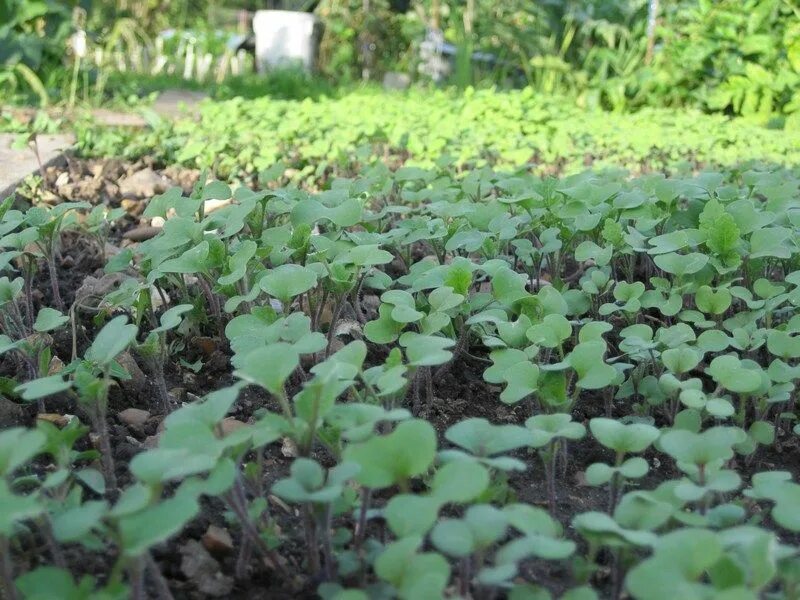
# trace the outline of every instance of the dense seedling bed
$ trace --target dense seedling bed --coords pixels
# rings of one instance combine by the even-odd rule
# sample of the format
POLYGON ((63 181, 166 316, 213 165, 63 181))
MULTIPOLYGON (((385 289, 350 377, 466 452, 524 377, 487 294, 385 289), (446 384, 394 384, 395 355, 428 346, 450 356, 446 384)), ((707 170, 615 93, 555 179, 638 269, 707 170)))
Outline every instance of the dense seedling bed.
POLYGON ((91 126, 80 132, 80 146, 87 155, 139 157, 146 154, 167 163, 210 169, 220 178, 251 176, 279 161, 298 171, 295 179, 315 179, 326 170, 353 175, 353 165, 368 163, 374 153, 385 155, 391 163, 421 166, 450 165, 463 169, 490 165, 500 169, 524 165, 541 174, 577 173, 587 168, 624 167, 635 172, 690 170, 709 165, 731 166, 754 159, 780 165, 796 165, 800 160, 800 130, 771 130, 752 122, 683 109, 648 109, 632 114, 611 113, 579 107, 571 99, 543 96, 529 90, 500 93, 487 89, 458 96, 444 91, 391 94, 363 90, 332 99, 296 101, 267 98, 204 103, 199 122, 189 119, 174 124, 163 122, 146 131, 100 130, 91 126))
POLYGON ((443 160, 431 169, 365 167, 357 178, 328 180, 314 194, 288 185, 283 166, 263 172, 255 189, 214 181, 154 196, 141 213, 119 203, 39 202, 29 208, 3 203, 0 225, 4 275, 0 281, 3 418, 18 423, 0 432, 0 544, 3 582, 8 598, 246 597, 401 598, 798 598, 800 579, 796 534, 800 527, 795 384, 800 375, 799 179, 789 170, 728 170, 675 177, 588 173, 558 179, 474 169, 461 174, 443 160))

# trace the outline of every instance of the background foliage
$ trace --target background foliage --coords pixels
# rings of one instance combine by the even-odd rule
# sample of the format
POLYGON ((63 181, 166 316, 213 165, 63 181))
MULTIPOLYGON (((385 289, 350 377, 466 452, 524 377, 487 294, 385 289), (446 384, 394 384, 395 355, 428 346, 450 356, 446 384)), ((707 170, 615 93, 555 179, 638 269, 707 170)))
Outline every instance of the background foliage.
MULTIPOLYGON (((530 86, 539 92, 572 96, 582 105, 629 111, 646 106, 679 106, 751 117, 778 125, 794 121, 800 107, 800 3, 796 0, 671 0, 658 3, 652 56, 648 56, 648 1, 553 0, 548 2, 472 0, 324 0, 317 2, 272 3, 278 8, 314 10, 324 24, 318 74, 337 85, 368 79, 379 80, 389 70, 418 75, 419 47, 429 28, 442 30, 445 42, 455 47, 450 82, 463 88, 468 85, 530 86), (484 60, 471 61, 469 57, 478 51, 484 60)), ((178 82, 187 60, 214 60, 207 73, 196 66, 191 78, 219 82, 250 65, 237 63, 225 44, 228 33, 247 27, 238 11, 264 8, 261 4, 247 0, 223 3, 215 0, 173 0, 169 2, 110 0, 76 3, 63 0, 1 0, 0 9, 5 24, 0 29, 0 77, 10 83, 3 95, 22 94, 45 101, 72 84, 74 54, 69 43, 70 33, 84 27, 94 59, 81 62, 85 99, 106 100, 109 71, 172 73, 178 82), (168 28, 180 33, 166 41, 158 35, 168 28), (187 44, 184 40, 191 39, 192 56, 186 57, 187 44), (164 66, 165 57, 175 57, 176 64, 164 66)))

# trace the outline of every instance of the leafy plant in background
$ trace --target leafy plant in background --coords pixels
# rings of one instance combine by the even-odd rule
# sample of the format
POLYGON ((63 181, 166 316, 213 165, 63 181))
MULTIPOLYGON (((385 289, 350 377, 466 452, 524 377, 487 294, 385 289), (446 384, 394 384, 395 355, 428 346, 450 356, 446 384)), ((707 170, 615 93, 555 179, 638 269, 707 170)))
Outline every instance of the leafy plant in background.
POLYGON ((14 90, 25 89, 26 95, 34 94, 42 105, 46 105, 50 99, 49 87, 53 76, 61 67, 65 44, 72 31, 72 14, 66 5, 58 2, 15 0, 4 0, 0 6, 0 82, 14 90))

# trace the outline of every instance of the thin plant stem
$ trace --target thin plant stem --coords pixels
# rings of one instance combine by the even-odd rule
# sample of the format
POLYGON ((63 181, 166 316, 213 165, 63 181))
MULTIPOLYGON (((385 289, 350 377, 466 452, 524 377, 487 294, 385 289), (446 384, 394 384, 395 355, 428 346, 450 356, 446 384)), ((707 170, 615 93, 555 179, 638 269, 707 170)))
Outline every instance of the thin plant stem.
POLYGON ((158 599, 160 600, 173 600, 173 596, 166 581, 161 572, 151 553, 147 551, 144 558, 149 576, 155 587, 158 599))
POLYGON ((39 523, 40 529, 52 558, 55 565, 60 568, 66 568, 67 564, 61 547, 59 543, 56 539, 53 532, 52 523, 49 515, 45 515, 39 523))
POLYGON ((197 278, 198 284, 202 291, 208 303, 212 315, 218 327, 218 334, 221 340, 225 340, 224 326, 224 322, 222 313, 218 298, 214 293, 207 281, 203 277, 202 275, 198 275, 197 278))
POLYGON ((63 312, 64 308, 64 303, 61 295, 57 272, 55 264, 55 260, 52 252, 49 252, 46 261, 50 280, 54 303, 57 309, 63 312))
POLYGON ((328 295, 329 294, 328 290, 324 290, 321 298, 319 304, 317 304, 312 323, 312 329, 316 330, 319 327, 322 311, 327 301, 328 295))
POLYGON ((322 551, 324 559, 324 572, 326 580, 329 581, 333 579, 334 560, 334 556, 331 539, 332 507, 330 503, 325 506, 322 522, 321 534, 322 540, 322 551))
POLYGON ((11 558, 9 541, 7 537, 0 535, 0 582, 2 585, 3 597, 12 600, 18 600, 19 596, 14 581, 14 575, 13 562, 11 558))
POLYGON ((306 541, 307 556, 310 570, 312 575, 317 575, 321 569, 318 544, 316 523, 312 513, 312 510, 309 504, 304 504, 302 509, 303 517, 304 530, 306 541))
MULTIPOLYGON (((117 489, 117 482, 115 472, 115 466, 111 448, 110 439, 106 416, 106 398, 102 398, 95 408, 95 426, 98 431, 101 450, 101 458, 107 489, 112 492, 117 489)), ((104 394, 108 394, 108 382, 106 380, 105 390, 104 394)))
POLYGON ((156 390, 156 398, 162 409, 164 414, 168 415, 171 411, 170 395, 167 389, 163 366, 165 362, 165 353, 163 350, 163 342, 158 343, 162 347, 162 351, 156 356, 147 357, 146 362, 154 382, 156 390))
POLYGON ((542 455, 545 472, 548 501, 549 511, 555 516, 557 499, 555 478, 557 449, 557 440, 553 440, 549 443, 547 451, 542 455))
POLYGON ((466 556, 461 559, 460 566, 460 571, 461 571, 459 580, 460 592, 461 596, 465 598, 469 597, 471 577, 472 579, 471 570, 471 556, 466 556))
POLYGON ((325 354, 326 360, 329 356, 331 351, 332 342, 335 334, 336 325, 340 315, 344 301, 344 294, 340 297, 338 297, 332 316, 327 335, 327 344, 325 354))
POLYGON ((144 573, 145 571, 142 557, 137 557, 131 561, 128 569, 129 573, 129 577, 131 584, 131 600, 147 600, 147 596, 144 583, 144 573))
POLYGON ((34 320, 33 294, 32 285, 34 263, 30 259, 26 261, 24 273, 24 289, 27 326, 32 329, 34 320))
POLYGON ((237 579, 242 580, 246 579, 248 575, 247 570, 252 554, 252 547, 250 539, 247 535, 243 535, 240 543, 239 554, 238 553, 235 569, 235 575, 237 579))
POLYGON ((430 367, 424 369, 426 401, 427 406, 426 409, 428 416, 432 413, 435 399, 433 389, 433 380, 432 371, 430 367))
POLYGON ((361 298, 363 285, 367 274, 366 270, 359 278, 358 282, 354 289, 352 297, 354 310, 358 322, 363 325, 367 320, 361 308, 361 298))
POLYGON ((371 499, 371 489, 364 486, 361 490, 361 503, 359 509, 359 515, 355 535, 354 546, 356 553, 360 559, 360 569, 359 580, 362 586, 365 581, 366 573, 363 554, 363 544, 366 537, 367 520, 367 516, 371 499))

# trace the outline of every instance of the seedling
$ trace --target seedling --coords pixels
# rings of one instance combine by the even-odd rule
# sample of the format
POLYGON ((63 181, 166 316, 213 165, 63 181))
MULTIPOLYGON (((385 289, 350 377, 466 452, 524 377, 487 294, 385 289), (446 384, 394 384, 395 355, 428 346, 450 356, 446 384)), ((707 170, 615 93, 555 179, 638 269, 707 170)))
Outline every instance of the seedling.
POLYGON ((83 360, 75 367, 74 384, 79 402, 90 418, 94 429, 98 432, 104 475, 107 489, 113 491, 117 489, 117 481, 107 422, 108 399, 109 391, 115 377, 131 377, 115 361, 116 357, 124 351, 134 340, 137 333, 136 326, 128 323, 127 317, 119 316, 108 322, 98 333, 93 342, 86 352, 83 360))
POLYGON ((316 461, 301 458, 293 462, 290 477, 280 480, 273 485, 273 493, 293 503, 300 503, 304 506, 307 548, 310 568, 315 575, 320 571, 319 549, 321 545, 323 558, 323 570, 326 580, 330 580, 334 575, 335 562, 331 537, 331 521, 334 503, 341 498, 344 484, 358 472, 359 468, 355 463, 343 463, 325 473, 316 461))
POLYGON ((556 465, 559 447, 571 440, 581 439, 585 434, 585 427, 581 424, 572 422, 572 415, 561 413, 546 415, 537 415, 529 418, 524 425, 533 433, 530 446, 537 449, 544 468, 547 485, 547 496, 550 512, 555 514, 557 510, 556 465))
POLYGON ((638 479, 645 476, 650 468, 647 462, 643 457, 633 457, 625 459, 626 455, 641 453, 659 437, 659 430, 652 426, 640 423, 624 424, 616 420, 605 418, 595 418, 590 421, 589 427, 593 437, 601 444, 615 452, 614 466, 610 466, 603 463, 594 463, 588 467, 585 476, 588 484, 597 486, 609 483, 609 513, 613 511, 628 479, 638 479))

